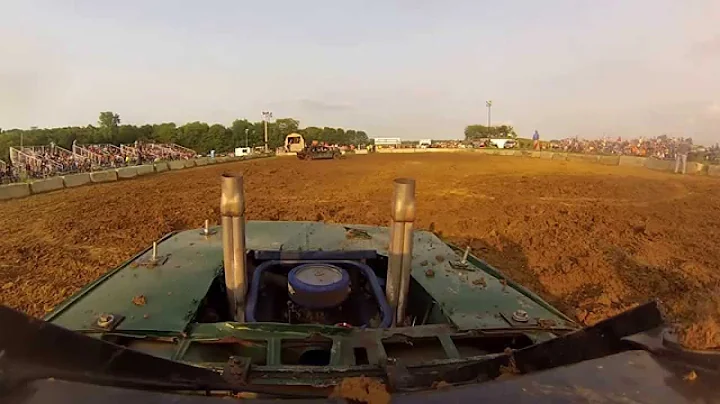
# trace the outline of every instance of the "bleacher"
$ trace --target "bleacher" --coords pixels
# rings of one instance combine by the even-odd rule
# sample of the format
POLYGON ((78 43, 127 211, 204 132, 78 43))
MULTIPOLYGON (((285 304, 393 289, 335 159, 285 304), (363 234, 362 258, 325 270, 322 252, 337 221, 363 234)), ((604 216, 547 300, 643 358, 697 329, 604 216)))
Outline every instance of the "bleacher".
POLYGON ((16 182, 18 177, 17 173, 14 166, 8 164, 4 161, 0 159, 0 184, 6 184, 16 182))
MULTIPOLYGON (((73 143, 71 151, 54 144, 41 146, 22 146, 10 147, 10 158, 15 175, 25 178, 43 178, 51 176, 121 167, 125 166, 165 160, 182 160, 195 158, 196 154, 193 150, 174 144, 150 143, 137 143, 131 144, 123 144, 118 146, 111 144, 93 144, 81 145, 73 143)), ((0 172, 4 172, 7 165, 3 162, 0 166, 0 172)))
POLYGON ((10 157, 12 165, 16 168, 17 172, 28 178, 43 178, 55 175, 80 172, 88 170, 91 166, 85 157, 76 155, 70 151, 54 144, 47 146, 32 146, 10 147, 10 157))

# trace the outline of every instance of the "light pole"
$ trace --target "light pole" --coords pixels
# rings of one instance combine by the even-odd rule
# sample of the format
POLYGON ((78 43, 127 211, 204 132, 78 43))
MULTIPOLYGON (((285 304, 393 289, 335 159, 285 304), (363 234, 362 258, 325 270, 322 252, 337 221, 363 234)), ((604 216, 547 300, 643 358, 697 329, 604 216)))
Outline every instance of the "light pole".
POLYGON ((488 119, 487 117, 488 123, 488 128, 492 127, 491 126, 491 112, 492 102, 493 101, 489 100, 487 101, 486 102, 486 106, 488 110, 488 119))
POLYGON ((248 136, 249 128, 245 128, 244 131, 245 133, 246 143, 245 147, 247 148, 249 147, 248 144, 248 136))
POLYGON ((264 136, 265 150, 266 154, 269 151, 268 146, 268 120, 272 119, 272 112, 268 111, 263 111, 262 113, 264 124, 264 136))

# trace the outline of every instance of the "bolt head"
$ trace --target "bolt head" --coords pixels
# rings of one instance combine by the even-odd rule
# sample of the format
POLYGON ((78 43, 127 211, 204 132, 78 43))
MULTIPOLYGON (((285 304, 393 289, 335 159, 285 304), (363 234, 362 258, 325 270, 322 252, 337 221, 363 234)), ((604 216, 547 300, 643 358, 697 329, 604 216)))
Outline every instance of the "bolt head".
POLYGON ((517 310, 513 313, 512 318, 513 320, 519 322, 527 322, 529 321, 529 317, 528 313, 524 310, 517 310))
POLYGON ((106 327, 110 325, 114 320, 115 319, 113 315, 111 314, 106 313, 102 313, 98 318, 97 322, 98 326, 102 327, 106 327))

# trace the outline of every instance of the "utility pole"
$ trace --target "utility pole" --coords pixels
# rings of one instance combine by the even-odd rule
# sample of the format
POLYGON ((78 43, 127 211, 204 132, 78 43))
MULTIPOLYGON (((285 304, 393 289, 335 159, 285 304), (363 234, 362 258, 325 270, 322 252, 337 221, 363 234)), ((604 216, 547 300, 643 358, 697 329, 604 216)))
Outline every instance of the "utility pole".
POLYGON ((268 111, 263 111, 262 113, 264 124, 264 133, 265 153, 269 152, 268 145, 268 120, 272 119, 272 112, 268 111))
POLYGON ((492 127, 491 126, 491 114, 492 100, 488 100, 487 102, 486 100, 486 106, 488 110, 487 118, 488 122, 488 128, 492 127))
POLYGON ((248 134, 249 128, 245 128, 244 130, 246 139, 246 143, 245 147, 248 148, 248 134))

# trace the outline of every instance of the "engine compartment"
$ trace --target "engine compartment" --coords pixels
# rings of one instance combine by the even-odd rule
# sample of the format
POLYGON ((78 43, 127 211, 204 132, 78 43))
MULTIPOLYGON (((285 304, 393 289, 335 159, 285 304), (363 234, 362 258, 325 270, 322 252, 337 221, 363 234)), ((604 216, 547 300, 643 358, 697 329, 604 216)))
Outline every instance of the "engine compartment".
POLYGON ((249 289, 245 320, 249 322, 277 322, 293 324, 312 324, 335 325, 354 327, 387 327, 391 325, 392 319, 389 307, 380 287, 375 273, 366 265, 358 262, 337 260, 312 260, 298 261, 281 260, 265 262, 255 269, 254 277, 249 289))
MULTIPOLYGON (((315 324, 365 328, 386 328, 392 326, 392 311, 385 297, 384 290, 386 279, 387 257, 378 254, 374 251, 304 252, 250 251, 247 256, 249 285, 245 310, 246 322, 266 322, 292 324, 315 324)), ((210 288, 195 317, 195 321, 202 323, 233 321, 227 303, 223 273, 220 273, 210 288)), ((432 299, 416 282, 412 282, 409 295, 409 322, 420 324, 448 323, 432 299)))

